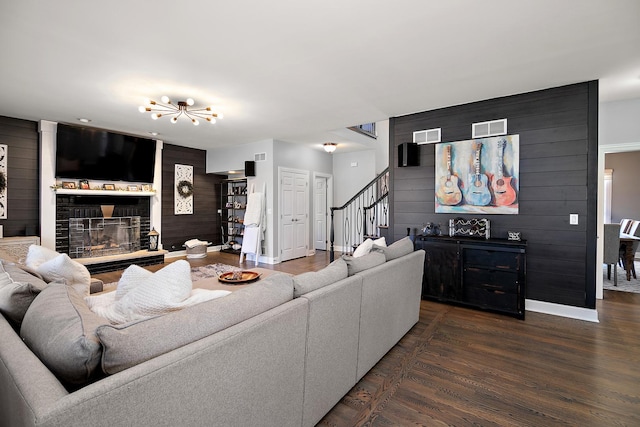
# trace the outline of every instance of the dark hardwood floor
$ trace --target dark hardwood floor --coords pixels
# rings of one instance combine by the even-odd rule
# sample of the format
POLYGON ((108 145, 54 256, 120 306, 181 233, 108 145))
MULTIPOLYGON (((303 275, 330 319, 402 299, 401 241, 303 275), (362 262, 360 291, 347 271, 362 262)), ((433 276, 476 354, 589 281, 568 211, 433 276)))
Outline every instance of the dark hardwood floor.
MULTIPOLYGON (((527 312, 525 321, 500 315, 422 300, 420 322, 324 417, 319 426, 431 426, 435 425, 522 426, 573 425, 578 426, 640 426, 640 294, 605 291, 603 300, 598 301, 599 324, 531 312, 527 312)), ((295 274, 323 268, 329 262, 327 253, 321 251, 315 256, 264 267, 295 274)), ((221 253, 210 253, 207 258, 189 261, 194 266, 218 262, 237 265, 238 256, 221 253)), ((116 281, 120 273, 96 275, 106 281, 116 281)), ((244 267, 252 267, 254 263, 245 263, 244 267)))

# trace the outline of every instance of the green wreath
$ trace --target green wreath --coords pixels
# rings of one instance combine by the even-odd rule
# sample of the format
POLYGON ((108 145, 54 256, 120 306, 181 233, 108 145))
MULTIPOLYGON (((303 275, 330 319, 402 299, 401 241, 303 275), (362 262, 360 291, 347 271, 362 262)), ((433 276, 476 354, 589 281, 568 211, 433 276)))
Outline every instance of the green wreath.
POLYGON ((6 176, 4 172, 0 172, 0 192, 2 192, 6 189, 7 185, 7 181, 6 176))
POLYGON ((177 185, 177 191, 179 195, 183 198, 186 198, 192 195, 193 195, 193 189, 194 191, 193 185, 192 183, 186 180, 181 180, 177 185))

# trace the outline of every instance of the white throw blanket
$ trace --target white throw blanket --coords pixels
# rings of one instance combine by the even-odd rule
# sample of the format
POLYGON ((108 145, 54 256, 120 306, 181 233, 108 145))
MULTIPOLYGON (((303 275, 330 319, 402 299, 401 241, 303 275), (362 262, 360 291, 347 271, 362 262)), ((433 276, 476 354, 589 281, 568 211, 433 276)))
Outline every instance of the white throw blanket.
POLYGON ((207 247, 210 243, 211 242, 203 241, 202 241, 198 239, 191 239, 187 241, 186 241, 184 245, 188 248, 191 249, 197 246, 203 245, 207 245, 207 247))
POLYGON ((193 289, 190 273, 190 264, 184 260, 179 260, 154 273, 137 266, 133 265, 126 269, 118 283, 116 291, 98 295, 85 297, 88 307, 96 314, 107 319, 111 324, 121 324, 153 317, 177 310, 202 302, 228 295, 230 291, 218 290, 193 289))
POLYGON ((258 226, 262 225, 264 212, 263 209, 263 193, 253 192, 248 195, 245 214, 244 217, 244 226, 258 226))

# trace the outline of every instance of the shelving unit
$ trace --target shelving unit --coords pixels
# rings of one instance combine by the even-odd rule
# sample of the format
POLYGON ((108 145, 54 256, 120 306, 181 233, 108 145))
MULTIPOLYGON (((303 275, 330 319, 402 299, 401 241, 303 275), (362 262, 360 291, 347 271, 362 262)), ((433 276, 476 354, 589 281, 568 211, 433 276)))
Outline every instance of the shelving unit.
POLYGON ((231 180, 226 180, 221 183, 221 202, 220 206, 222 230, 223 242, 230 246, 222 251, 240 254, 240 249, 233 249, 233 244, 241 245, 244 232, 244 227, 243 222, 247 199, 247 179, 235 179, 231 180))

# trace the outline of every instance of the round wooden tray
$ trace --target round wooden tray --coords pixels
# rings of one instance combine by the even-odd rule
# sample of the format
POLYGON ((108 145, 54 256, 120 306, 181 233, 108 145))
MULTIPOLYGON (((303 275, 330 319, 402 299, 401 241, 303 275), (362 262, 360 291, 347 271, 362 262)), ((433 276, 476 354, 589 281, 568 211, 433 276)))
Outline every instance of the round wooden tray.
POLYGON ((231 284, 243 284, 252 282, 258 280, 261 274, 253 271, 242 271, 240 279, 234 279, 233 276, 234 272, 230 272, 222 273, 218 278, 219 281, 224 283, 231 284))

